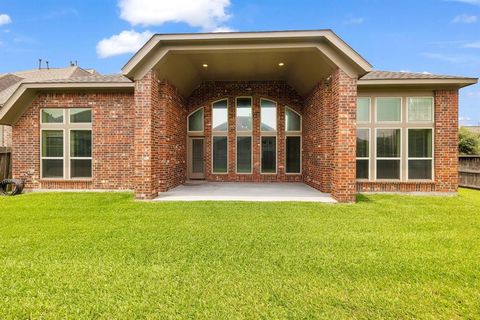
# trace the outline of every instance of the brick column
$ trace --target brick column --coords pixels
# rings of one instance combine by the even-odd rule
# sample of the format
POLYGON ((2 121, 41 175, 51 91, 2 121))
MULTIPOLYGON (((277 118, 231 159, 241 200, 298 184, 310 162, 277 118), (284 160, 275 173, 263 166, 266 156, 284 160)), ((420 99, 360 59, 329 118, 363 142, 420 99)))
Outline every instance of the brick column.
POLYGON ((157 103, 158 93, 158 86, 155 75, 151 70, 142 79, 135 81, 135 91, 134 96, 135 106, 134 129, 134 184, 135 196, 139 199, 150 199, 156 196, 159 190, 154 186, 153 175, 153 152, 152 147, 153 137, 152 114, 153 104, 157 103))
POLYGON ((333 159, 332 182, 332 196, 340 202, 354 202, 356 193, 356 109, 357 87, 357 80, 349 76, 338 68, 331 76, 331 119, 333 125, 331 139, 333 139, 333 159))
POLYGON ((457 192, 458 188, 458 89, 440 90, 435 91, 435 120, 434 153, 435 189, 438 192, 457 192))

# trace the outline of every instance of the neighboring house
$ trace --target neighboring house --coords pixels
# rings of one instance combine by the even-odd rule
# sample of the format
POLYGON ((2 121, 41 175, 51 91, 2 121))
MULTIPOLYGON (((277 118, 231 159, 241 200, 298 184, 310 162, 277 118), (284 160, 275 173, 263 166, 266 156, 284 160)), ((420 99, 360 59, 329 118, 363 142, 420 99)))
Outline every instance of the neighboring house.
MULTIPOLYGON (((22 83, 31 82, 38 82, 59 79, 66 79, 84 76, 88 76, 96 73, 96 70, 85 70, 76 66, 72 66, 65 68, 54 68, 36 69, 14 72, 6 74, 0 74, 0 109, 16 91, 22 83)), ((9 126, 4 126, 0 125, 0 146, 12 146, 12 128, 9 126)))
POLYGON ((458 128, 458 89, 478 82, 476 78, 395 72, 374 71, 368 62, 330 30, 310 31, 154 35, 122 68, 122 75, 110 76, 90 75, 62 80, 43 80, 22 82, 0 109, 0 123, 13 126, 13 176, 18 177, 27 174, 27 189, 134 189, 137 198, 152 198, 191 179, 204 179, 210 181, 303 182, 334 197, 341 202, 354 202, 356 192, 456 192, 458 184, 457 132, 458 128))

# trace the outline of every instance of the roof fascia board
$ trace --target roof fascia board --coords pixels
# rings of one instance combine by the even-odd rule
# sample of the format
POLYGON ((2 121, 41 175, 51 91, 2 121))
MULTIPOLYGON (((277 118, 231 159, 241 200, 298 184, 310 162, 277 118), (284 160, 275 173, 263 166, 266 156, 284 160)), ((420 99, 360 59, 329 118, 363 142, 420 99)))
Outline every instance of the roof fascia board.
MULTIPOLYGON (((370 72, 373 66, 369 63, 331 30, 318 30, 316 31, 294 31, 272 32, 256 32, 234 33, 216 33, 194 34, 176 34, 154 35, 127 63, 122 69, 123 74, 131 78, 138 78, 138 76, 132 75, 135 71, 140 63, 148 56, 155 47, 163 42, 167 45, 169 41, 186 41, 197 40, 201 41, 212 40, 232 40, 232 42, 238 40, 258 40, 281 39, 285 40, 292 39, 298 39, 309 38, 317 44, 322 37, 329 42, 366 72, 370 72)), ((235 45, 229 45, 231 49, 235 45)), ((268 45, 271 47, 274 45, 268 45)))
MULTIPOLYGON (((37 90, 66 89, 119 89, 123 88, 130 89, 128 88, 134 89, 134 83, 114 83, 116 82, 108 83, 65 83, 22 83, 15 91, 0 109, 0 124, 10 124, 4 122, 4 118, 15 105, 18 101, 30 94, 34 96, 33 92, 37 90)), ((19 114, 19 115, 12 118, 16 119, 13 122, 17 121, 21 114, 23 114, 23 110, 19 114)))
POLYGON ((478 83, 478 79, 472 78, 460 78, 458 79, 394 79, 372 80, 358 80, 357 85, 362 87, 367 86, 391 86, 425 85, 452 85, 460 87, 464 87, 478 83))

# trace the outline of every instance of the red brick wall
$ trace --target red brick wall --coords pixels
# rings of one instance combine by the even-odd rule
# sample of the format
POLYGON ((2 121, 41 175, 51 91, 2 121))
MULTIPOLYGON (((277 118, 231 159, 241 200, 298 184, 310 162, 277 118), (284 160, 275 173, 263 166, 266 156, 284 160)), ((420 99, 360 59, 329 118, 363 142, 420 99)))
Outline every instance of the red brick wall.
POLYGON ((458 189, 458 90, 439 90, 435 92, 435 130, 434 157, 435 187, 437 192, 456 192, 458 189))
POLYGON ((26 188, 65 189, 133 189, 130 180, 133 175, 133 164, 132 160, 133 154, 133 93, 44 93, 38 95, 13 127, 13 133, 15 137, 12 148, 13 169, 13 176, 17 178, 29 173, 26 188), (93 177, 90 181, 46 180, 40 180, 40 108, 72 108, 74 107, 92 108, 93 114, 93 177))
POLYGON ((282 181, 302 181, 302 175, 285 174, 285 138, 284 127, 285 119, 284 111, 286 105, 301 114, 303 102, 302 98, 285 82, 267 81, 234 82, 222 81, 205 82, 194 91, 188 100, 188 107, 189 113, 200 107, 204 107, 204 121, 206 152, 206 179, 210 181, 238 181, 259 182, 282 181), (252 152, 253 160, 252 174, 236 174, 236 130, 235 107, 235 98, 248 96, 253 98, 252 103, 253 125, 252 129, 253 141, 253 148, 252 152), (228 98, 229 106, 228 153, 229 153, 228 174, 212 174, 212 149, 211 106, 213 102, 228 98), (260 126, 260 102, 261 98, 277 101, 277 174, 261 174, 261 160, 260 151, 261 147, 260 126))
POLYGON ((186 112, 183 99, 174 87, 167 83, 158 81, 154 72, 150 71, 145 77, 135 83, 135 161, 135 192, 137 198, 148 199, 157 196, 159 192, 166 191, 184 182, 186 175, 186 112))
POLYGON ((303 176, 305 183, 323 192, 331 193, 331 180, 333 165, 333 142, 332 135, 333 125, 331 117, 331 104, 330 81, 323 81, 317 85, 306 99, 303 112, 303 176))

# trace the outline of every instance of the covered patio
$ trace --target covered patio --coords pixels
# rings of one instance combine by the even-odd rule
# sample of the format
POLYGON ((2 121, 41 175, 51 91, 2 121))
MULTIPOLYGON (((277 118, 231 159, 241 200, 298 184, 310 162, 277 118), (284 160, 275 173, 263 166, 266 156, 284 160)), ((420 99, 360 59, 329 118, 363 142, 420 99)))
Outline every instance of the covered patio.
POLYGON ((166 192, 160 193, 158 197, 153 201, 244 201, 267 202, 308 202, 331 203, 338 202, 329 195, 331 194, 323 193, 303 183, 246 183, 224 182, 192 181, 192 180, 166 192))

